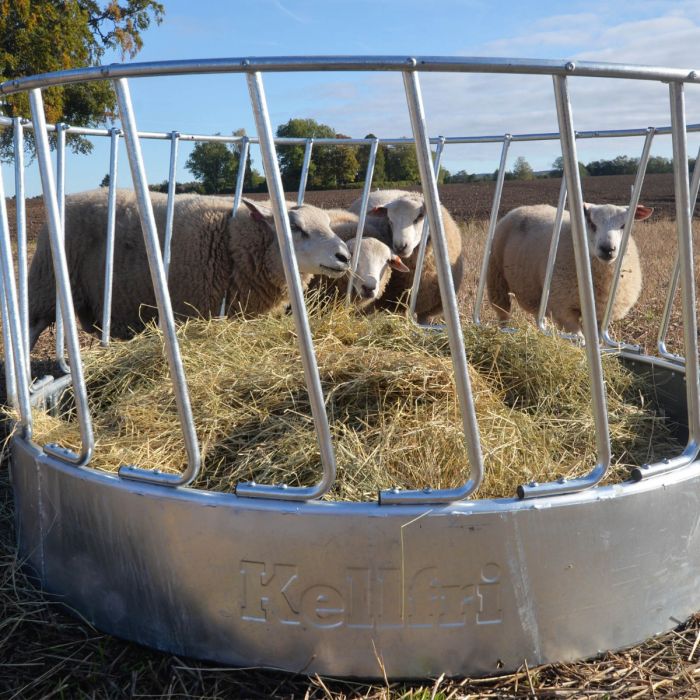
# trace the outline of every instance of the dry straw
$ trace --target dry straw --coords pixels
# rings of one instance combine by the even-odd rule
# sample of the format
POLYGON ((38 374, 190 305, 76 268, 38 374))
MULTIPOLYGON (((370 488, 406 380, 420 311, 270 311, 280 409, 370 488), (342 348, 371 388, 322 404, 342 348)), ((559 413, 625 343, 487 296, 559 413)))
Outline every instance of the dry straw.
MULTIPOLYGON (((443 333, 423 330, 392 314, 360 316, 338 307, 330 311, 311 310, 311 323, 338 463, 338 478, 329 497, 342 500, 367 500, 384 488, 454 487, 465 482, 468 468, 447 340, 443 333)), ((319 454, 291 316, 268 316, 250 320, 190 320, 178 332, 203 459, 202 474, 194 486, 220 491, 232 491, 239 480, 309 486, 320 478, 319 454)), ((485 460, 485 480, 480 497, 512 497, 519 482, 543 481, 587 472, 595 462, 594 432, 584 351, 524 324, 516 333, 504 333, 496 328, 466 326, 464 332, 485 460)), ((84 352, 84 362, 97 442, 92 466, 114 472, 122 463, 174 472, 182 469, 185 458, 172 388, 164 360, 162 336, 151 327, 132 340, 84 352)), ((656 414, 644 395, 644 384, 609 354, 604 359, 614 465, 610 480, 627 479, 628 467, 681 451, 666 420, 656 414)), ((79 433, 70 410, 59 418, 36 412, 35 440, 76 447, 79 433)))

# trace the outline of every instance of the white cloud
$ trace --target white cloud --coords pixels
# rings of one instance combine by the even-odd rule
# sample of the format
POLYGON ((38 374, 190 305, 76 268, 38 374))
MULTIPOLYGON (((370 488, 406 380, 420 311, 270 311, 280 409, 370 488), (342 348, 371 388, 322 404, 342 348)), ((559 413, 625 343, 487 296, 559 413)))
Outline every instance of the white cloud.
MULTIPOLYGON (((571 59, 692 68, 700 45, 700 11, 683 3, 671 9, 667 3, 660 3, 665 10, 660 16, 649 18, 642 15, 660 4, 642 1, 636 19, 614 19, 609 10, 551 17, 523 27, 519 35, 478 46, 478 55, 494 54, 546 58, 550 49, 561 47, 563 58, 571 59)), ((558 130, 551 77, 546 76, 468 74, 420 74, 430 135, 476 135, 512 133, 538 133, 558 130)), ((668 87, 660 82, 584 78, 574 77, 569 80, 575 127, 579 130, 631 128, 668 125, 670 121, 668 87)), ((360 135, 370 132, 383 136, 408 134, 410 130, 402 84, 399 74, 365 75, 360 99, 344 102, 336 85, 319 91, 317 106, 320 119, 346 133, 360 135)), ((700 86, 688 85, 686 91, 686 110, 689 123, 700 122, 700 86)), ((497 165, 498 149, 493 146, 475 147, 470 151, 492 169, 497 165)), ((538 167, 551 163, 551 153, 559 147, 555 142, 530 149, 540 161, 538 167)), ((598 155, 607 148, 625 148, 623 141, 581 145, 582 150, 598 155)), ((641 140, 629 143, 629 151, 633 156, 641 147, 641 140)), ((658 139, 665 154, 670 153, 670 139, 658 139)))

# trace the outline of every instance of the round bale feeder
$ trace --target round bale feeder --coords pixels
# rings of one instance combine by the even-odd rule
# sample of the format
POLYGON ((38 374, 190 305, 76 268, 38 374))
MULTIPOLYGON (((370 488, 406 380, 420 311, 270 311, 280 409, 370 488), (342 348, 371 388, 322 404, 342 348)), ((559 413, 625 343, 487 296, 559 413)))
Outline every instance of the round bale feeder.
MULTIPOLYGON (((17 281, 1 180, 3 323, 8 394, 17 414, 11 461, 20 555, 35 572, 40 586, 101 630, 166 652, 224 663, 348 677, 407 678, 505 673, 522 666, 573 660, 632 645, 674 627, 700 608, 700 498, 698 352, 691 219, 700 170, 688 181, 686 140, 685 87, 700 80, 693 71, 600 63, 421 57, 321 57, 224 59, 117 65, 29 77, 0 85, 1 94, 29 93, 32 121, 7 120, 16 140, 18 213, 23 199, 22 135, 26 128, 34 133, 60 305, 58 358, 65 376, 31 381, 28 345, 26 238, 19 218, 17 281), (420 260, 430 233, 440 284, 445 325, 424 330, 448 336, 464 445, 464 483, 457 488, 385 489, 374 502, 340 502, 322 498, 334 484, 336 459, 285 204, 263 84, 265 73, 290 71, 387 72, 402 73, 427 213, 420 260), (177 143, 206 138, 177 133, 139 134, 129 91, 130 79, 209 73, 240 74, 247 82, 258 136, 239 138, 242 174, 251 142, 260 145, 321 460, 316 481, 309 485, 241 483, 229 494, 191 488, 200 470, 200 451, 167 287, 168 237, 162 252, 149 197, 141 150, 143 138, 172 139, 169 202, 174 195, 177 143), (509 145, 538 139, 560 141, 564 167, 560 212, 568 195, 576 257, 596 450, 596 463, 581 477, 520 485, 510 498, 478 499, 485 465, 457 301, 452 285, 435 174, 442 149, 453 142, 501 142, 501 164, 472 322, 479 326, 488 258, 496 221, 509 145), (56 186, 47 136, 55 129, 60 160, 66 131, 108 138, 112 145, 110 197, 116 184, 116 142, 124 138, 159 311, 161 332, 188 461, 181 474, 164 473, 147 464, 122 466, 116 475, 90 467, 99 446, 94 437, 61 227, 64 184, 60 167, 56 186), (629 210, 638 203, 652 136, 669 134, 673 145, 678 255, 655 356, 610 338, 609 317, 596 321, 577 155, 577 139, 632 135, 646 138, 629 210), (429 138, 419 80, 424 73, 527 74, 553 80, 559 133, 429 138), (623 483, 600 485, 612 462, 602 357, 612 352, 643 381, 662 411, 677 424, 681 448, 652 463, 639 465, 623 483), (580 77, 668 83, 671 125, 614 132, 575 133, 568 85, 580 77), (120 129, 91 130, 45 124, 42 89, 96 79, 112 81, 119 102, 120 129), (37 405, 55 402, 69 392, 81 439, 78 450, 34 440, 32 417, 37 405), (664 346, 672 302, 680 282, 685 356, 674 355, 664 346), (438 148, 436 162, 431 161, 431 143, 438 148)), ((365 202, 379 140, 342 142, 370 145, 365 202)), ((301 202, 313 144, 309 140, 299 197, 301 202)), ((110 304, 106 302, 102 333, 108 345, 110 304)), ((240 201, 243 177, 239 177, 234 206, 240 201)))

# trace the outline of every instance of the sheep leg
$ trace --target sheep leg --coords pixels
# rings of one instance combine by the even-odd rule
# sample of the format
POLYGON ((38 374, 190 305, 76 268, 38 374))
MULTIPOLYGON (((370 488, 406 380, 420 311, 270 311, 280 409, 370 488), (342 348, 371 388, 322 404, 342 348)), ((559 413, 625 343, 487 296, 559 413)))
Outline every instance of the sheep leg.
POLYGON ((581 322, 581 310, 577 308, 570 308, 558 313, 554 318, 555 322, 560 326, 563 331, 573 334, 580 334, 582 329, 581 322))
POLYGON ((489 301, 495 311, 500 322, 504 323, 510 319, 511 311, 511 299, 509 286, 500 266, 495 264, 491 264, 488 269, 487 278, 487 290, 489 301))

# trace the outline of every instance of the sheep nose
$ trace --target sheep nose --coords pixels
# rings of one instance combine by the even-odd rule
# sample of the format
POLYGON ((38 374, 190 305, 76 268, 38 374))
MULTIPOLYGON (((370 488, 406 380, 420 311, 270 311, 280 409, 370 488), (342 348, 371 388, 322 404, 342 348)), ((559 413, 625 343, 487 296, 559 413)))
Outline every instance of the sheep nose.
POLYGON ((338 261, 345 265, 349 265, 350 261, 350 257, 344 253, 340 252, 335 254, 335 256, 338 261))
POLYGON ((395 253, 401 257, 405 257, 405 256, 408 251, 409 245, 410 244, 406 243, 400 246, 395 246, 395 253))
POLYGON ((605 244, 600 246, 601 258, 611 260, 616 250, 616 246, 609 244, 605 244))
POLYGON ((361 293, 364 298, 369 298, 373 296, 375 290, 375 286, 373 285, 361 284, 361 293))

